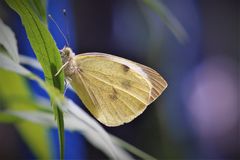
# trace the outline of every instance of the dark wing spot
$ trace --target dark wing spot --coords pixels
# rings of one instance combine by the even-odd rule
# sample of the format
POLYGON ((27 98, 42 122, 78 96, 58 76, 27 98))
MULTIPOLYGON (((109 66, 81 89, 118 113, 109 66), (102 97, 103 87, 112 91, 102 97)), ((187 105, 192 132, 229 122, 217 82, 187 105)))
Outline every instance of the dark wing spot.
POLYGON ((117 92, 113 87, 113 93, 108 96, 113 100, 117 100, 117 92))
POLYGON ((128 80, 126 80, 122 82, 122 86, 127 89, 131 88, 131 82, 128 80))
POLYGON ((130 69, 128 66, 124 65, 122 65, 123 70, 124 72, 128 72, 130 69))
POLYGON ((111 94, 109 95, 110 99, 115 100, 117 99, 117 96, 115 94, 111 94))

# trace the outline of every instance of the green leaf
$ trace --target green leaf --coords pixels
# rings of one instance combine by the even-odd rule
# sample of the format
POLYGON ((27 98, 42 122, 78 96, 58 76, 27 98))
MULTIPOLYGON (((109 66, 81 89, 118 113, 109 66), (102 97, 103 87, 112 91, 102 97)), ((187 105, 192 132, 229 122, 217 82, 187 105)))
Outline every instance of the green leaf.
POLYGON ((36 15, 38 15, 38 16, 42 21, 43 22, 47 25, 47 20, 46 5, 46 0, 28 0, 29 5, 30 4, 36 15))
POLYGON ((32 47, 43 69, 45 76, 46 81, 62 91, 64 90, 63 79, 64 81, 63 73, 56 77, 54 76, 55 74, 62 65, 61 58, 57 47, 51 35, 46 27, 46 26, 39 21, 39 19, 32 10, 29 4, 25 1, 6 0, 6 1, 10 7, 16 11, 20 16, 23 24, 26 30, 27 34, 28 37, 32 47))
POLYGON ((14 61, 18 63, 19 61, 19 57, 18 52, 17 43, 14 33, 8 26, 4 24, 2 20, 0 18, 0 44, 3 45, 3 46, 6 50, 9 55, 14 61))
MULTIPOLYGON (((43 69, 46 81, 50 84, 57 88, 63 93, 64 89, 64 76, 62 72, 56 77, 54 76, 62 65, 60 54, 54 41, 46 26, 39 19, 32 9, 31 4, 29 4, 29 1, 6 0, 7 4, 14 10, 19 14, 26 31, 28 38, 36 56, 41 65, 43 69)), ((52 104, 54 111, 55 117, 58 123, 59 138, 60 144, 60 156, 63 160, 64 150, 64 129, 63 114, 60 109, 53 102, 52 104)), ((52 99, 54 97, 49 97, 52 99)))
MULTIPOLYGON (((0 53, 0 67, 13 72, 17 73, 33 80, 37 81, 41 87, 42 87, 47 91, 51 98, 52 96, 53 98, 54 104, 60 103, 63 99, 63 95, 57 90, 47 83, 43 81, 39 78, 26 69, 20 65, 16 63, 9 58, 5 55, 0 53)), ((64 137, 63 136, 64 130, 60 128, 60 138, 64 137)), ((23 135, 25 135, 28 133, 23 130, 19 130, 22 131, 23 131, 23 135)), ((60 143, 61 147, 65 147, 63 145, 63 143, 60 143)), ((61 152, 61 153, 62 159, 64 155, 62 153, 64 152, 61 152)), ((56 105, 56 107, 60 112, 60 110, 56 105)), ((62 141, 60 142, 63 142, 63 139, 59 139, 62 141)), ((61 122, 63 123, 63 119, 61 122)), ((59 118, 60 120, 62 119, 60 118, 59 118)), ((25 138, 27 138, 26 136, 25 138)), ((30 142, 29 140, 28 142, 30 142)), ((46 146, 45 148, 47 148, 46 146)), ((35 130, 34 131, 35 133, 35 130)))
POLYGON ((7 70, 17 73, 24 76, 31 76, 31 72, 26 69, 17 63, 15 62, 6 55, 0 51, 0 67, 7 70))
MULTIPOLYGON (((35 110, 39 107, 33 103, 33 99, 30 93, 25 80, 20 76, 10 72, 5 71, 2 69, 0 69, 0 73, 1 77, 0 82, 0 108, 2 111, 9 110, 31 110, 35 110)), ((25 121, 18 119, 20 118, 7 115, 0 111, 0 121, 6 123, 14 123, 21 136, 26 143, 30 148, 34 154, 38 159, 43 159, 49 157, 51 157, 48 137, 47 136, 47 131, 44 127, 25 121)), ((4 60, 1 56, 1 60, 4 60)))
POLYGON ((0 112, 0 122, 3 123, 16 123, 14 124, 21 122, 22 119, 16 116, 8 115, 10 114, 0 112))
MULTIPOLYGON (((73 102, 70 99, 66 98, 65 102, 61 106, 65 108, 66 112, 66 116, 64 117, 66 125, 66 129, 73 131, 77 131, 81 133, 90 143, 103 152, 112 159, 132 159, 132 157, 125 152, 123 148, 139 157, 139 158, 149 160, 157 160, 155 158, 142 151, 130 144, 112 135, 107 133, 96 121, 73 102)), ((55 123, 49 113, 45 113, 38 111, 13 111, 7 113, 15 116, 35 123, 39 123, 45 126, 50 127, 55 127, 55 123)))
POLYGON ((170 11, 161 1, 162 0, 141 0, 149 9, 153 11, 160 17, 163 22, 168 27, 178 40, 182 43, 186 42, 188 40, 188 36, 187 33, 184 28, 181 24, 177 19, 170 11))
POLYGON ((49 157, 52 157, 50 150, 51 143, 49 140, 48 133, 48 129, 45 127, 41 125, 37 125, 34 123, 27 121, 23 121, 22 123, 18 123, 16 127, 20 133, 24 140, 32 150, 34 154, 39 158, 36 159, 49 159, 49 157))
POLYGON ((14 72, 25 77, 35 81, 48 93, 50 97, 53 97, 54 102, 59 103, 60 103, 63 101, 64 97, 60 92, 59 90, 55 88, 47 82, 45 82, 41 79, 22 66, 19 64, 15 62, 6 55, 0 52, 0 68, 4 69, 8 71, 14 72))
MULTIPOLYGON (((7 72, 1 69, 0 72, 1 77, 0 82, 0 109, 15 110, 31 109, 36 110, 37 106, 32 102, 32 98, 24 79, 14 73, 7 72), (5 85, 10 84, 12 85, 5 85)), ((21 136, 32 151, 36 156, 40 159, 51 157, 49 149, 50 149, 48 144, 49 142, 46 129, 41 126, 31 123, 24 121, 20 121, 20 119, 16 117, 10 116, 0 112, 0 121, 7 123, 11 122, 16 124, 16 126, 21 136)), ((0 52, 5 52, 2 54, 9 55, 15 62, 11 64, 15 68, 15 63, 19 63, 19 56, 17 46, 17 41, 15 37, 14 32, 7 26, 3 23, 0 18, 0 34, 2 35, 0 38, 0 43, 3 47, 0 52)), ((0 60, 5 61, 5 57, 0 60)), ((9 65, 5 63, 4 65, 9 65)))
MULTIPOLYGON (((64 104, 63 102, 60 106, 66 109, 66 114, 64 118, 65 120, 66 125, 66 129, 69 129, 73 131, 77 131, 81 133, 89 142, 97 148, 104 152, 111 159, 117 159, 132 160, 132 157, 125 151, 116 144, 113 143, 109 134, 103 129, 99 123, 80 108, 73 102, 69 99, 66 99, 64 104), (76 112, 73 116, 71 112, 76 112)), ((20 118, 44 125, 44 126, 55 127, 55 124, 52 117, 51 118, 50 114, 37 111, 31 111, 27 112, 21 111, 13 111, 9 112, 6 112, 12 115, 17 116, 20 118)))

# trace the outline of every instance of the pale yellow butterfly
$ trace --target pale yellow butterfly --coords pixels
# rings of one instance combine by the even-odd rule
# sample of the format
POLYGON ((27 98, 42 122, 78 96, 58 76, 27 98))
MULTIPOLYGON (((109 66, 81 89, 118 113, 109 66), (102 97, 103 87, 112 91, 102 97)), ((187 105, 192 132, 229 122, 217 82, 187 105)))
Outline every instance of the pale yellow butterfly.
POLYGON ((150 68, 141 64, 119 57, 103 53, 87 53, 76 55, 73 52, 69 47, 65 47, 60 51, 63 65, 57 74, 62 70, 72 86, 73 87, 84 104, 96 119, 107 126, 118 126, 131 121, 142 113, 150 103, 151 103, 167 88, 167 83, 157 72, 150 68))

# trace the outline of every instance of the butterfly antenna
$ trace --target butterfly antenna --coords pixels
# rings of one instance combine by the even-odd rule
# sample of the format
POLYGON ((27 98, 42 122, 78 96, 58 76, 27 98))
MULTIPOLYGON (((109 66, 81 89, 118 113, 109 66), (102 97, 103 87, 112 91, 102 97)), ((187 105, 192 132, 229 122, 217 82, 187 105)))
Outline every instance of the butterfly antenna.
POLYGON ((63 9, 63 13, 65 21, 65 26, 67 34, 66 37, 68 41, 69 42, 70 42, 70 38, 68 37, 70 37, 68 25, 67 21, 68 23, 67 18, 67 14, 66 9, 63 9))
POLYGON ((48 16, 50 20, 54 21, 53 22, 57 27, 64 39, 68 47, 69 45, 69 44, 68 40, 61 29, 51 15, 49 14, 48 16))

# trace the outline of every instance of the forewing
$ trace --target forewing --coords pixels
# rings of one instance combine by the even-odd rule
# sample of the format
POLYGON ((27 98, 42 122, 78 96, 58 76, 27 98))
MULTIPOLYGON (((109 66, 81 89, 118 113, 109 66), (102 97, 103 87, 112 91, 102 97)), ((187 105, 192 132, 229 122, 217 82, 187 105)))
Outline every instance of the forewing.
POLYGON ((160 74, 151 68, 138 63, 136 63, 148 76, 148 78, 151 84, 151 89, 149 103, 153 102, 156 98, 158 98, 167 87, 168 85, 167 83, 160 74))
POLYGON ((130 121, 142 113, 149 104, 160 95, 165 88, 157 85, 164 84, 159 82, 159 78, 164 81, 158 73, 145 66, 136 63, 122 58, 106 54, 96 53, 89 53, 87 54, 82 54, 74 57, 74 60, 79 69, 79 74, 74 74, 72 84, 85 105, 90 111, 99 121, 108 126, 117 126, 130 121), (80 85, 83 88, 79 88, 80 85))

